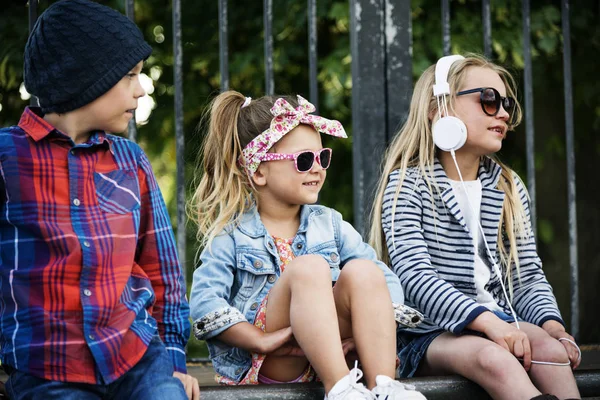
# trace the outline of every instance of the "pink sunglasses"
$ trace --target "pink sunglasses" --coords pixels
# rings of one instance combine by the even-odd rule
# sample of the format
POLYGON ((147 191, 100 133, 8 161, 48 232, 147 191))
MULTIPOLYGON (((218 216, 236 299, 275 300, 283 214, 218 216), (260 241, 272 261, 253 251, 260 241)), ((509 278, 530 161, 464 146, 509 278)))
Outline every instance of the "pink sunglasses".
POLYGON ((260 161, 294 160, 296 170, 302 173, 310 171, 316 159, 318 163, 324 170, 328 168, 330 164, 332 152, 332 148, 324 148, 318 151, 311 151, 307 150, 291 154, 277 153, 267 153, 260 157, 260 161))

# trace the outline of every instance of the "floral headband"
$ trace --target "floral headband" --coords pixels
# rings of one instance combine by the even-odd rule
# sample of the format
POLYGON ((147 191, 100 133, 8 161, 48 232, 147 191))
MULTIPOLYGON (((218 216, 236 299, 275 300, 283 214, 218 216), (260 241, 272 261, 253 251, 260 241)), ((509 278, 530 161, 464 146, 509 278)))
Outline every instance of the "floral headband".
POLYGON ((264 161, 270 148, 286 134, 288 133, 300 124, 304 124, 311 125, 316 131, 336 137, 347 138, 346 133, 341 123, 336 120, 331 120, 315 115, 308 114, 315 111, 315 106, 299 95, 297 96, 299 106, 294 108, 283 98, 277 99, 270 111, 274 117, 271 121, 270 127, 255 138, 244 148, 238 161, 244 168, 250 177, 256 172, 261 161, 264 161))

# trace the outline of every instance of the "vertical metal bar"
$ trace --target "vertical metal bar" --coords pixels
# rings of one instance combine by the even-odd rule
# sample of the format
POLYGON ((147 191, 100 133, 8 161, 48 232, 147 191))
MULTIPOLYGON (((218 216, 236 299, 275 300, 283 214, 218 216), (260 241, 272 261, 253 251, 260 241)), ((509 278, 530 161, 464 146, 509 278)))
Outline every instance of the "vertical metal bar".
MULTIPOLYGON (((34 27, 38 17, 38 0, 29 0, 28 4, 29 8, 28 12, 29 24, 29 33, 30 35, 34 27)), ((37 97, 31 94, 30 101, 30 106, 35 107, 39 106, 39 102, 37 97)))
POLYGON ((533 232, 535 237, 537 237, 536 189, 535 168, 535 143, 533 95, 531 48, 531 42, 530 5, 529 0, 522 0, 523 47, 524 65, 524 86, 525 108, 526 144, 527 175, 528 189, 530 196, 530 212, 533 232))
POLYGON ((483 25, 484 47, 484 54, 486 58, 490 59, 492 54, 491 39, 492 36, 491 31, 491 17, 490 0, 482 0, 482 13, 483 25))
POLYGON ((389 143, 401 124, 407 119, 413 85, 412 80, 412 22, 410 1, 401 1, 385 0, 386 77, 387 111, 387 143, 389 143))
POLYGON ((263 0, 264 24, 264 47, 265 69, 265 79, 266 95, 274 95, 273 62, 273 48, 272 25, 272 0, 263 0))
POLYGON ((308 11, 307 9, 309 44, 309 94, 310 102, 315 106, 317 114, 319 110, 318 99, 317 65, 317 27, 316 22, 317 18, 316 13, 316 0, 308 0, 308 11))
POLYGON ((220 58, 221 91, 225 91, 229 89, 228 50, 228 29, 227 6, 227 0, 219 0, 219 46, 220 58))
POLYGON ((373 193, 379 174, 379 164, 377 160, 381 160, 386 146, 387 129, 385 71, 384 13, 383 0, 350 0, 350 7, 351 26, 350 33, 352 81, 353 161, 352 165, 353 171, 354 225, 360 233, 365 234, 365 218, 370 209, 368 201, 369 194, 373 193))
POLYGON ((571 280, 571 333, 577 339, 579 335, 579 306, 578 275, 577 234, 576 203, 576 184, 575 169, 574 136, 573 106, 572 91, 570 21, 569 4, 569 0, 562 0, 562 17, 563 51, 564 87, 565 109, 566 141, 568 188, 569 228, 569 245, 571 280))
POLYGON ((442 28, 443 50, 443 55, 449 55, 451 51, 451 44, 450 21, 450 9, 449 0, 442 0, 442 28))
POLYGON ((177 246, 179 258, 183 271, 184 281, 187 282, 186 245, 186 229, 185 200, 185 175, 184 152, 183 107, 183 75, 182 71, 183 59, 181 37, 181 0, 172 0, 173 41, 174 65, 174 78, 175 96, 174 100, 175 114, 176 156, 177 177, 176 175, 177 193, 177 246))
MULTIPOLYGON (((129 122, 127 131, 128 135, 128 139, 135 142, 137 138, 137 132, 136 115, 134 109, 133 118, 129 122)), ((125 0, 126 15, 131 21, 135 22, 134 4, 134 0, 125 0)))

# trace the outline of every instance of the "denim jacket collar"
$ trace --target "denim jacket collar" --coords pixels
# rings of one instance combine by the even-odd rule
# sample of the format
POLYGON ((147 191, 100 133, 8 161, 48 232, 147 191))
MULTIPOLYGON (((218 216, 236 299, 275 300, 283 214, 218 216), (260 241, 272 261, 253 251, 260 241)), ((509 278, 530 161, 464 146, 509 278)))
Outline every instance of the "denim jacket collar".
MULTIPOLYGON (((262 222, 255 206, 252 208, 244 214, 238 227, 240 231, 249 236, 255 238, 268 235, 266 228, 262 222)), ((300 224, 297 234, 305 233, 307 229, 309 221, 312 215, 316 213, 320 213, 324 212, 320 208, 309 205, 302 205, 300 208, 300 224)))

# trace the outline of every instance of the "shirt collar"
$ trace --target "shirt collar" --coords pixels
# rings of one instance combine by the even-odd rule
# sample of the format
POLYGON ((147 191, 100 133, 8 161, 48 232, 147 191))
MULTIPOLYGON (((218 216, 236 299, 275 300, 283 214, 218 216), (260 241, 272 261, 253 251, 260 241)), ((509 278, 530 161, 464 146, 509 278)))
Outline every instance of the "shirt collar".
POLYGON ((43 115, 40 108, 36 107, 26 107, 22 115, 18 124, 19 127, 37 142, 48 136, 51 132, 55 130, 53 126, 43 119, 43 115))
MULTIPOLYGON (((43 114, 40 107, 26 107, 19 121, 18 126, 31 137, 34 141, 38 142, 54 132, 67 138, 68 136, 59 131, 43 118, 43 114)), ((93 131, 88 140, 84 145, 87 146, 101 145, 107 143, 111 148, 112 142, 104 131, 93 131)))

